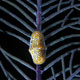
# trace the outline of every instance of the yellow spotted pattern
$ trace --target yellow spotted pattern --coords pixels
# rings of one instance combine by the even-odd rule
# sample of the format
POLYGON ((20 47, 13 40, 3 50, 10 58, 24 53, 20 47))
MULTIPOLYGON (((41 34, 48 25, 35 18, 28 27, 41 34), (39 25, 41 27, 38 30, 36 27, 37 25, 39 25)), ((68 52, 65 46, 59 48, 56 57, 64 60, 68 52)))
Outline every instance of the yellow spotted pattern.
POLYGON ((46 58, 46 48, 44 40, 44 36, 43 35, 40 31, 37 30, 33 32, 31 37, 30 44, 29 51, 32 57, 34 63, 38 65, 43 64, 45 62, 46 58))

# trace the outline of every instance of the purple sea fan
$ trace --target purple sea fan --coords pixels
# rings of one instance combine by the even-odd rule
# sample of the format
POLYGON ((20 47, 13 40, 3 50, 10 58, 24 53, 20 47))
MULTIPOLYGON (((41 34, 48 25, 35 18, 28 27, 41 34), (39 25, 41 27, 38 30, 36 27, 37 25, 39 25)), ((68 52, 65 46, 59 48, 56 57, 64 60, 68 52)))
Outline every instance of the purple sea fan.
MULTIPOLYGON (((0 5, 1 12, 1 16, 0 20, 1 24, 0 29, 0 39, 1 43, 0 44, 0 75, 1 73, 0 79, 3 80, 8 80, 6 79, 15 80, 76 80, 74 79, 79 80, 80 78, 80 54, 79 56, 80 50, 80 38, 79 40, 80 34, 80 0, 36 0, 37 1, 31 0, 1 0, 1 7, 0 5), (40 31, 40 32, 44 37, 44 39, 43 44, 44 42, 47 48, 48 49, 44 49, 46 54, 46 59, 44 63, 40 65, 36 64, 37 65, 34 64, 31 56, 28 50, 29 50, 31 35, 35 30, 40 31)), ((39 49, 42 50, 42 49, 43 48, 39 49)), ((42 43, 42 41, 40 42, 41 43, 42 43)))

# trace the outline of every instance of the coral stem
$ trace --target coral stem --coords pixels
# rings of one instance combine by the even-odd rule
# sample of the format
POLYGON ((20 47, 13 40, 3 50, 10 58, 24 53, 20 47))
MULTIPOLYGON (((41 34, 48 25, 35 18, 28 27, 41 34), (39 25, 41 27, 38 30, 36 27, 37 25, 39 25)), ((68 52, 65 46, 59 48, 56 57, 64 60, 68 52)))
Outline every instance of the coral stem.
POLYGON ((41 73, 40 66, 38 65, 36 65, 36 80, 42 80, 41 77, 41 73))
POLYGON ((41 30, 41 3, 42 1, 41 0, 37 0, 37 8, 38 6, 37 10, 37 14, 36 18, 37 28, 39 30, 41 30))
MULTIPOLYGON (((37 14, 36 18, 37 28, 40 32, 41 28, 41 3, 42 1, 41 0, 37 0, 37 8, 38 6, 37 10, 37 14)), ((41 74, 40 65, 36 65, 36 80, 43 80, 41 78, 41 74)))

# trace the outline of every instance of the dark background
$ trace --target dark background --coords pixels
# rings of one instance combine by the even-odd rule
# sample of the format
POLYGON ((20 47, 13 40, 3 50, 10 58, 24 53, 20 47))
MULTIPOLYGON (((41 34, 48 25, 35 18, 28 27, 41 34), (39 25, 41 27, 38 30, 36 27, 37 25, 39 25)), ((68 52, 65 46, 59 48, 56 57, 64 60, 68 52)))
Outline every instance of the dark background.
MULTIPOLYGON (((21 59, 30 64, 35 68, 36 68, 35 64, 33 62, 30 54, 28 50, 29 48, 30 47, 20 41, 18 39, 11 36, 6 33, 6 31, 9 31, 18 35, 19 35, 28 40, 29 43, 30 39, 27 37, 16 31, 12 29, 7 25, 5 25, 5 24, 1 22, 0 27, 1 30, 3 30, 3 32, 0 32, 0 46, 5 50, 11 54, 21 59)), ((80 31, 79 30, 75 30, 70 28, 68 28, 64 30, 53 36, 52 36, 45 41, 47 46, 51 41, 52 41, 56 40, 61 37, 64 36, 72 34, 80 34, 80 31)), ((23 78, 12 66, 5 58, 1 53, 0 51, 0 59, 7 71, 11 72, 11 74, 15 76, 18 80, 24 80, 23 78)), ((27 32, 31 35, 33 33, 31 32, 27 29, 20 23, 15 19, 13 18, 8 14, 1 10, 1 18, 2 18, 14 25, 15 25, 21 29, 26 31, 27 32)), ((35 31, 36 27, 28 20, 18 11, 13 7, 2 1, 1 2, 1 6, 5 7, 6 8, 10 11, 15 14, 22 19, 31 26, 35 31)), ((47 59, 45 63, 41 65, 42 69, 53 60, 54 60, 58 57, 66 52, 80 47, 80 45, 73 45, 65 49, 60 51, 48 59, 47 59)), ((75 38, 68 39, 62 42, 57 43, 56 45, 48 48, 46 52, 47 56, 52 50, 54 50, 65 44, 67 44, 73 42, 80 42, 80 41, 79 37, 75 38)), ((42 24, 42 30, 46 28, 49 25, 58 21, 59 20, 63 19, 69 12, 71 9, 68 10, 58 15, 53 19, 52 19, 46 23, 42 24)), ((15 61, 11 59, 21 70, 33 80, 35 80, 35 78, 36 74, 31 70, 27 68, 15 61)), ((69 17, 65 24, 65 25, 70 23, 74 21, 69 20, 73 17, 80 17, 80 11, 77 10, 73 8, 74 11, 72 13, 69 17)), ((30 16, 36 21, 36 17, 35 17, 25 8, 18 3, 18 2, 10 0, 10 1, 14 3, 22 9, 30 16)), ((78 64, 80 64, 80 54, 79 56, 80 52, 76 50, 73 62, 73 65, 78 64)), ((43 32, 44 37, 51 32, 56 30, 61 27, 61 24, 58 25, 48 30, 44 33, 43 32)), ((62 71, 61 65, 61 61, 56 64, 55 64, 54 68, 56 73, 60 71, 61 69, 62 71)), ((45 80, 52 75, 50 70, 47 70, 43 75, 43 80, 45 80)), ((7 80, 7 79, 4 75, 1 69, 0 70, 0 79, 3 80, 7 80)), ((69 58, 70 60, 70 55, 66 58, 65 59, 65 64, 68 68, 69 58)), ((60 1, 56 1, 55 3, 42 8, 42 12, 50 6, 58 3, 60 1)), ((56 12, 56 7, 55 9, 51 11, 47 14, 44 17, 43 15, 43 19, 52 13, 56 12)), ((30 6, 33 7, 34 10, 36 10, 33 6, 28 3, 27 1, 23 0, 23 2, 24 2, 30 6)), ((69 5, 70 4, 62 6, 62 8, 69 5)), ((75 25, 76 27, 80 27, 80 25, 75 25)), ((59 80, 61 80, 61 76, 62 77, 61 75, 58 79, 59 80)), ((75 3, 78 3, 77 0, 76 1, 75 3)), ((45 1, 41 2, 44 3, 45 3, 45 1)), ((36 3, 36 1, 33 2, 36 3)), ((69 76, 69 74, 66 75, 69 76)))

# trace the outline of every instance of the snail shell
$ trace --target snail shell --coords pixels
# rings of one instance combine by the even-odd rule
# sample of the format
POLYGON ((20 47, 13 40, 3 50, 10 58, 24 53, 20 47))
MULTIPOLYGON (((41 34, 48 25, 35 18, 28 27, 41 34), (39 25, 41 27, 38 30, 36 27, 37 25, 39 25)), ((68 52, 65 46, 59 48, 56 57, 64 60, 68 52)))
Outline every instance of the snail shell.
POLYGON ((45 62, 46 58, 46 48, 44 40, 44 36, 43 35, 40 31, 37 30, 33 32, 31 37, 30 44, 29 51, 32 57, 34 63, 38 65, 43 64, 45 62))

